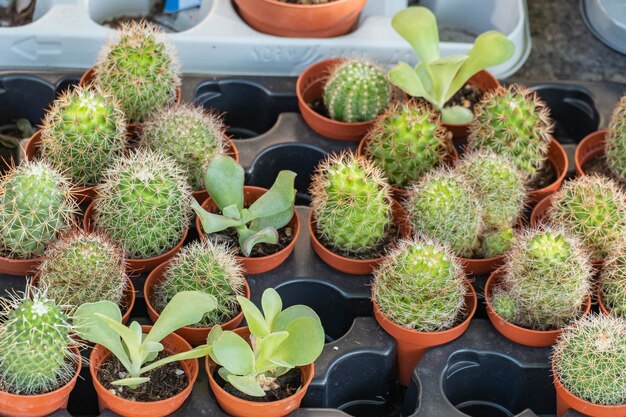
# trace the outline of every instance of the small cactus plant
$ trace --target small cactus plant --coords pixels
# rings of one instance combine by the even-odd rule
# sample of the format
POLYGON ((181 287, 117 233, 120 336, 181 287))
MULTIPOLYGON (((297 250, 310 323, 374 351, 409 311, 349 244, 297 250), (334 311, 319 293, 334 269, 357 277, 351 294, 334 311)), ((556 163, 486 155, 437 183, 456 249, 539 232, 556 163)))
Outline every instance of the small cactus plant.
POLYGON ((617 106, 614 110, 611 117, 608 131, 606 137, 606 157, 609 168, 613 174, 622 182, 626 182, 626 94, 620 100, 617 106))
POLYGON ((99 182, 102 174, 124 150, 126 142, 126 120, 118 102, 108 93, 102 92, 99 88, 87 89, 78 87, 65 93, 53 103, 44 120, 42 133, 41 154, 43 158, 56 168, 69 176, 75 185, 93 185, 99 182))
POLYGON ((604 264, 600 276, 600 281, 601 287, 600 296, 604 305, 610 314, 621 317, 626 318, 626 249, 620 248, 617 252, 610 257, 604 264))
POLYGON ((59 305, 66 307, 72 310, 84 303, 105 300, 111 301, 119 305, 122 300, 124 292, 127 287, 127 279, 125 271, 124 258, 122 251, 105 237, 96 233, 87 234, 81 231, 77 231, 64 236, 49 247, 45 253, 44 260, 39 268, 39 285, 47 289, 47 295, 59 305))
POLYGON ((490 258, 502 255, 511 247, 515 240, 515 234, 512 227, 503 227, 495 229, 490 229, 483 232, 480 238, 480 248, 477 252, 476 255, 481 258, 490 258))
POLYGON ((67 180, 47 163, 42 161, 27 162, 14 168, 0 180, 0 247, 4 256, 16 259, 30 259, 42 255, 48 245, 56 241, 61 233, 69 229, 73 221, 73 216, 77 209, 70 193, 70 186, 67 180))
POLYGON ((373 293, 374 299, 385 316, 397 324, 415 330, 425 332, 434 332, 449 329, 455 325, 465 310, 465 296, 467 289, 464 280, 463 268, 458 260, 447 247, 429 239, 419 237, 413 240, 402 241, 374 272, 373 293))
POLYGON ((333 69, 324 88, 323 101, 331 118, 338 121, 347 122, 362 122, 372 120, 387 108, 392 97, 392 90, 382 71, 373 65, 368 63, 356 60, 346 60, 333 69))
POLYGON ((554 348, 553 355, 553 365, 555 374, 563 386, 577 397, 594 404, 609 406, 621 405, 626 404, 626 343, 626 319, 601 315, 590 315, 575 322, 564 331, 554 348))
POLYGON ((491 149, 496 153, 506 155, 524 175, 527 181, 532 179, 538 171, 546 162, 553 126, 548 109, 544 102, 539 99, 536 93, 519 85, 514 84, 506 88, 502 87, 486 94, 478 105, 471 125, 468 140, 469 149, 473 150, 482 149, 491 149))
POLYGON ((154 288, 154 297, 157 311, 161 311, 170 302, 174 295, 183 291, 200 291, 213 295, 216 300, 216 308, 207 314, 196 326, 207 327, 222 323, 231 319, 238 313, 237 295, 243 295, 244 278, 242 268, 229 248, 224 245, 209 241, 205 242, 195 242, 183 248, 169 264, 160 283, 154 288))
POLYGON ((590 175, 577 178, 567 182, 561 188, 552 198, 552 205, 548 212, 548 218, 555 224, 563 227, 580 238, 586 247, 591 253, 593 259, 602 259, 612 252, 617 248, 624 246, 626 238, 626 210, 625 195, 618 183, 608 178, 595 175, 590 175))
POLYGON ((189 184, 194 191, 203 189, 204 175, 208 164, 214 157, 225 152, 225 146, 224 142, 225 130, 222 120, 219 116, 205 113, 203 109, 187 104, 183 104, 175 107, 164 108, 153 115, 144 125, 141 141, 141 145, 155 151, 159 151, 172 158, 186 171, 189 184))
POLYGON ((160 31, 157 26, 143 22, 139 23, 133 22, 123 25, 118 34, 119 39, 109 41, 100 52, 98 62, 95 68, 95 84, 112 93, 120 102, 126 115, 131 122, 142 122, 148 115, 161 108, 174 103, 180 83, 180 75, 179 64, 172 47, 159 37, 160 31))
POLYGON ((79 360, 70 348, 72 341, 70 337, 70 321, 57 304, 45 295, 45 291, 32 287, 26 292, 32 292, 32 299, 14 297, 1 300, 5 315, 0 331, 0 381, 2 381, 2 390, 13 394, 30 395, 43 394, 59 388, 67 383, 74 374, 76 367, 73 363, 79 360))
POLYGON ((93 214, 93 221, 95 228, 102 231, 123 248, 128 258, 146 258, 159 255, 173 248, 182 238, 189 223, 191 212, 191 193, 183 172, 173 160, 159 153, 148 150, 140 150, 117 160, 112 167, 105 172, 103 182, 97 186, 98 196, 94 199, 93 214))
POLYGON ((441 164, 453 146, 451 142, 449 132, 439 125, 439 116, 427 104, 421 103, 393 104, 375 123, 373 128, 366 137, 364 147, 366 155, 379 167, 384 171, 391 184, 400 187, 406 186, 410 182, 418 179, 433 168, 441 164))
POLYGON ((390 188, 381 171, 370 162, 349 152, 344 152, 340 154, 327 157, 318 167, 313 177, 310 189, 312 197, 312 209, 317 223, 316 232, 335 249, 350 256, 368 251, 378 246, 386 237, 392 224, 390 188))

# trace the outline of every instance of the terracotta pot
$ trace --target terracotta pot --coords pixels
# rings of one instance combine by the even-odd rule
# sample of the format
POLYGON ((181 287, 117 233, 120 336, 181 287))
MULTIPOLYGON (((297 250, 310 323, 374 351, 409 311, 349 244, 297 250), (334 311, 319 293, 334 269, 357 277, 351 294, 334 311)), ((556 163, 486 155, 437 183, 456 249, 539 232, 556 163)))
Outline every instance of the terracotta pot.
POLYGON ((405 386, 409 385, 413 371, 421 359, 429 348, 445 344, 458 338, 466 331, 477 308, 477 297, 474 289, 470 282, 466 280, 466 285, 469 291, 465 298, 465 304, 468 314, 463 322, 448 330, 436 332, 424 332, 418 331, 401 326, 388 319, 380 309, 376 301, 372 289, 372 299, 374 310, 374 316, 381 327, 396 340, 397 344, 398 377, 400 385, 405 386))
MULTIPOLYGON (((293 239, 285 248, 271 255, 260 257, 250 257, 236 256, 237 260, 241 263, 244 268, 246 274, 260 274, 275 269, 287 259, 292 252, 294 248, 300 232, 300 219, 298 213, 294 209, 294 215, 289 223, 293 231, 293 239)), ((252 186, 244 186, 244 205, 249 206, 268 190, 264 188, 252 186)), ((210 212, 218 212, 219 208, 210 197, 202 203, 201 207, 210 212)), ((196 225, 200 238, 204 241, 207 237, 203 230, 201 222, 198 216, 196 216, 196 225)))
MULTIPOLYGON (((151 303, 151 299, 155 285, 159 284, 168 266, 170 261, 166 261, 151 271, 146 280, 144 287, 144 298, 146 303, 148 314, 153 323, 159 318, 160 314, 156 311, 151 303)), ((183 327, 175 332, 189 343, 194 346, 205 344, 207 339, 208 334, 212 327, 183 327)), ((238 327, 241 323, 243 319, 243 313, 241 312, 229 321, 220 324, 224 330, 232 330, 238 327)), ((250 287, 244 278, 244 284, 243 295, 250 300, 250 287)))
POLYGON ((555 170, 557 175, 557 179, 554 182, 543 188, 531 191, 528 194, 529 202, 537 202, 557 191, 560 187, 567 173, 569 166, 567 155, 561 144, 553 138, 551 140, 548 151, 548 158, 555 170))
MULTIPOLYGON (((136 259, 126 259, 126 268, 129 273, 151 272, 158 265, 168 260, 178 253, 186 240, 189 229, 187 227, 184 232, 182 237, 176 245, 166 252, 160 255, 148 258, 136 259)), ((83 227, 86 232, 90 232, 95 229, 92 219, 94 207, 94 201, 87 208, 84 214, 83 221, 83 227)))
POLYGON ((333 69, 346 59, 340 58, 334 58, 321 61, 314 64, 309 67, 301 73, 297 80, 296 87, 296 91, 299 109, 302 117, 309 127, 316 132, 325 137, 336 140, 357 142, 362 139, 374 123, 375 119, 369 121, 352 123, 337 121, 319 114, 308 105, 322 97, 324 87, 328 77, 333 69))
POLYGON ((578 176, 582 176, 586 175, 583 168, 587 162, 597 157, 605 154, 605 137, 608 131, 608 129, 597 131, 588 135, 576 146, 575 155, 575 159, 576 173, 578 176))
MULTIPOLYGON (((313 211, 311 210, 308 221, 311 244, 316 254, 328 265, 337 270, 348 274, 357 275, 369 274, 384 260, 385 256, 380 256, 376 258, 362 260, 349 258, 335 253, 323 245, 318 239, 315 233, 317 222, 313 217, 313 211)), ((400 228, 400 237, 406 239, 410 238, 411 234, 411 226, 408 219, 408 214, 405 208, 397 201, 393 199, 392 204, 392 212, 393 222, 400 228)))
MULTIPOLYGON (((215 380, 213 376, 213 372, 218 366, 208 355, 205 360, 205 367, 209 380, 209 384, 221 409, 233 417, 280 417, 285 416, 300 407, 301 402, 308 389, 314 374, 314 363, 308 365, 299 367, 302 373, 302 385, 299 391, 287 398, 281 400, 268 402, 254 402, 241 399, 224 391, 215 380)), ((235 332, 249 342, 250 333, 247 326, 235 330, 235 332)))
MULTIPOLYGON (((239 154, 237 149, 233 140, 231 140, 228 136, 224 136, 224 141, 226 145, 226 155, 232 157, 235 161, 239 162, 239 154)), ((206 190, 204 189, 200 190, 191 192, 193 196, 199 204, 202 204, 209 196, 206 190)))
POLYGON ((600 285, 598 285, 597 291, 596 293, 597 301, 600 311, 605 315, 610 316, 611 314, 609 311, 608 307, 604 304, 602 295, 603 295, 602 289, 600 285))
MULTIPOLYGON (((485 297, 487 314, 490 321, 499 333, 508 339, 514 342, 525 346, 536 347, 547 347, 555 344, 563 329, 544 331, 534 330, 515 325, 507 321, 496 313, 491 304, 491 298, 493 290, 499 283, 504 273, 504 269, 499 269, 491 274, 485 286, 485 297)), ((588 315, 591 308, 591 298, 588 294, 587 300, 584 306, 583 315, 588 315)))
POLYGON ((21 260, 23 259, 14 259, 0 256, 0 273, 5 274, 17 276, 24 276, 29 275, 36 272, 40 263, 44 260, 41 256, 36 258, 21 260))
POLYGON ((361 11, 367 0, 339 0, 323 4, 313 5, 302 5, 285 3, 274 0, 234 0, 240 15, 248 25, 260 32, 276 36, 310 38, 325 38, 338 36, 350 32, 355 26, 361 11))
MULTIPOLYGON (((153 402, 144 402, 127 400, 108 391, 99 381, 98 374, 100 367, 111 355, 110 351, 101 345, 96 344, 90 356, 90 364, 89 368, 95 390, 98 396, 98 402, 100 411, 107 409, 124 417, 164 417, 174 412, 183 404, 190 394, 199 372, 199 366, 197 359, 185 360, 179 362, 188 379, 188 385, 183 391, 167 399, 153 402)), ((164 351, 169 354, 173 354, 191 350, 191 346, 182 338, 175 334, 170 334, 161 341, 164 346, 164 351)), ((151 326, 142 326, 142 331, 147 334, 150 330, 151 326)))
MULTIPOLYGON (((44 394, 34 395, 23 395, 11 394, 0 391, 0 415, 7 417, 43 417, 51 414, 58 410, 67 408, 69 396, 75 385, 81 370, 82 365, 81 361, 77 361, 75 374, 68 383, 56 390, 44 394)), ((78 348, 72 347, 73 352, 79 359, 81 356, 78 348)))

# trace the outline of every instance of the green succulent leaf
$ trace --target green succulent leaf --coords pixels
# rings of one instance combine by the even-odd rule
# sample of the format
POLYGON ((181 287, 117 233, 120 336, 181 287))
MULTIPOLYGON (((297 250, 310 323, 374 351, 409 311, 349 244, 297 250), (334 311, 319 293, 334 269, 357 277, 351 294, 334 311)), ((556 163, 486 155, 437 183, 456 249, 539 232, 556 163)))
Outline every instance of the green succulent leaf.
POLYGON ((441 109, 445 105, 450 87, 459 70, 468 58, 467 56, 459 55, 452 55, 440 59, 429 64, 431 70, 433 86, 433 94, 438 103, 437 107, 441 109))
POLYGON ((276 318, 273 324, 272 331, 282 331, 287 330, 288 326, 295 320, 301 317, 309 317, 315 319, 319 323, 321 323, 319 317, 314 310, 307 306, 303 305, 294 305, 280 312, 276 318))
POLYGON ((230 227, 239 227, 243 223, 239 220, 236 220, 220 215, 208 212, 200 206, 195 199, 192 202, 192 207, 201 221, 204 232, 208 234, 218 232, 226 229, 230 227))
POLYGON ((166 364, 174 362, 181 361, 203 357, 208 355, 212 348, 208 345, 201 345, 191 350, 183 352, 168 356, 141 368, 140 373, 144 373, 157 368, 166 364))
POLYGON ((442 110, 442 122, 450 124, 463 124, 471 122, 473 118, 473 114, 471 110, 461 106, 452 106, 450 107, 444 107, 442 110))
POLYGON ((207 344, 212 345, 219 337, 223 332, 223 330, 220 325, 216 325, 211 328, 207 337, 207 344))
POLYGON ((263 293, 261 302, 265 319, 270 328, 273 329, 274 321, 279 314, 282 310, 283 305, 280 296, 276 290, 272 288, 267 288, 263 293))
POLYGON ((237 300, 240 305, 249 327, 252 334, 257 338, 267 336, 271 331, 270 327, 266 321, 263 315, 260 311, 251 301, 246 298, 241 296, 237 296, 237 300))
POLYGON ((245 375, 253 373, 255 369, 255 358, 252 349, 244 339, 232 331, 224 331, 212 344, 212 356, 218 364, 224 367, 229 373, 237 375, 245 375))
POLYGON ((150 381, 150 377, 130 377, 111 382, 112 385, 121 386, 128 386, 132 388, 134 388, 139 385, 150 381))
MULTIPOLYGON (((248 208, 251 219, 268 218, 275 216, 278 214, 283 214, 283 216, 275 218, 280 219, 284 218, 284 212, 291 209, 292 213, 295 197, 294 183, 296 175, 293 171, 284 170, 280 171, 272 187, 258 199, 248 208)), ((284 224, 280 225, 267 224, 276 228, 284 226, 284 224)))
POLYGON ((281 344, 289 337, 289 333, 285 331, 271 333, 267 336, 257 340, 257 345, 255 350, 256 370, 259 373, 267 372, 275 367, 275 364, 270 360, 279 349, 281 344))
POLYGON ((306 365, 314 361, 321 354, 325 341, 325 337, 324 330, 319 320, 312 317, 300 317, 290 322, 286 330, 289 335, 280 345, 273 356, 273 357, 292 366, 299 366, 306 365))
POLYGON ((244 241, 240 243, 240 247, 243 255, 247 257, 251 254, 253 247, 257 244, 262 243, 277 244, 279 240, 279 235, 276 229, 272 227, 266 227, 260 231, 255 233, 248 237, 246 237, 244 241))
POLYGON ((205 176, 205 185, 208 193, 222 211, 226 206, 235 205, 239 210, 243 209, 244 203, 243 189, 245 174, 243 169, 233 158, 223 155, 219 155, 212 159, 207 168, 205 176))
POLYGON ((392 68, 388 74, 388 77, 391 83, 413 97, 425 97, 429 94, 424 87, 422 80, 411 66, 404 62, 400 62, 396 66, 392 68))
POLYGON ((236 205, 231 205, 226 207, 222 210, 223 214, 223 215, 231 219, 237 220, 241 220, 241 214, 239 210, 236 205))
POLYGON ((236 388, 242 392, 248 395, 257 397, 261 397, 265 396, 265 392, 259 385, 254 377, 246 375, 247 376, 232 375, 228 375, 228 381, 236 388))
POLYGON ((392 20, 392 26, 411 46, 422 62, 428 64, 439 59, 440 55, 439 50, 439 36, 437 22, 433 13, 428 9, 424 7, 409 7, 401 11, 394 16, 392 20))

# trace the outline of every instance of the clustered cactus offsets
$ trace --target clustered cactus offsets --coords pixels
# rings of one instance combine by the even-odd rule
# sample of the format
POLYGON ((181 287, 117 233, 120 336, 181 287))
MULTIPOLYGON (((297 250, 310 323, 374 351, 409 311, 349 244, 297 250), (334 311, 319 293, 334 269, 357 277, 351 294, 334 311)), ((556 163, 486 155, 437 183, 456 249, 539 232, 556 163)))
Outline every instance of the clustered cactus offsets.
POLYGON ((397 324, 417 331, 434 332, 448 329, 457 324, 465 310, 465 302, 464 297, 467 291, 463 269, 459 261, 446 246, 426 238, 419 237, 412 240, 403 240, 374 272, 373 294, 376 302, 384 315, 397 324))
POLYGON ((238 262, 231 248, 225 245, 207 241, 205 242, 195 242, 183 248, 169 264, 160 283, 155 287, 153 296, 155 301, 156 310, 161 311, 170 302, 174 295, 183 291, 199 291, 207 293, 215 297, 217 304, 215 309, 208 313, 195 327, 207 327, 222 323, 231 319, 240 312, 236 297, 243 294, 244 280, 242 267, 238 262))
POLYGON ((160 38, 160 29, 156 26, 143 21, 139 23, 133 22, 124 24, 118 34, 119 39, 112 40, 100 51, 98 63, 95 68, 95 83, 104 89, 111 92, 120 102, 126 115, 131 122, 142 122, 145 118, 156 110, 174 103, 180 83, 180 75, 179 64, 174 50, 164 39, 160 38))
POLYGON ((586 401, 596 404, 609 406, 626 404, 626 337, 626 319, 601 315, 591 315, 581 319, 570 326, 563 332, 554 349, 553 362, 555 374, 566 389, 576 396, 586 401))
POLYGON ((620 248, 617 252, 610 257, 603 265, 600 277, 600 283, 601 287, 600 296, 604 305, 609 312, 613 315, 622 317, 626 319, 626 248, 620 248))
POLYGON ((310 190, 312 197, 312 209, 317 222, 316 233, 325 241, 337 250, 351 257, 375 249, 389 234, 392 224, 392 218, 390 189, 381 170, 364 158, 358 157, 351 153, 346 152, 327 157, 318 167, 313 177, 310 190))
POLYGON ((543 230, 531 230, 522 232, 506 256, 505 272, 498 288, 494 288, 492 304, 496 312, 506 320, 523 327, 538 330, 552 330, 561 328, 581 315, 583 306, 588 299, 593 271, 591 264, 579 240, 557 229, 547 228, 543 230))
POLYGON ((149 150, 140 150, 120 159, 105 173, 103 183, 97 186, 98 195, 94 201, 93 221, 95 228, 104 232, 124 249, 128 258, 146 258, 159 255, 173 248, 182 238, 190 220, 191 210, 191 193, 183 171, 171 158, 149 150))
POLYGON ((77 208, 71 195, 69 182, 57 171, 47 163, 42 161, 26 162, 19 166, 11 169, 0 181, 0 246, 3 256, 18 259, 30 259, 41 255, 49 244, 57 240, 59 235, 70 228, 77 208))
POLYGON ((102 174, 123 151, 126 143, 126 120, 119 104, 109 93, 102 92, 100 88, 86 89, 78 87, 66 92, 54 102, 51 108, 47 113, 43 124, 41 156, 56 168, 69 176, 75 185, 93 185, 99 182, 102 174))
POLYGON ((606 136, 606 157, 609 168, 613 174, 622 182, 626 183, 626 94, 620 100, 617 106, 614 110, 611 117, 608 132, 606 136))
POLYGON ((384 171, 391 184, 400 187, 405 186, 410 182, 418 179, 433 168, 441 164, 449 153, 453 146, 450 137, 450 133, 440 126, 438 114, 434 112, 430 106, 424 103, 411 102, 400 104, 394 104, 377 120, 365 140, 364 146, 365 154, 378 166, 384 171))
POLYGON ((332 119, 345 122, 363 122, 373 119, 386 109, 392 98, 392 89, 381 70, 372 64, 356 60, 346 60, 333 69, 324 88, 323 100, 329 114, 332 119))

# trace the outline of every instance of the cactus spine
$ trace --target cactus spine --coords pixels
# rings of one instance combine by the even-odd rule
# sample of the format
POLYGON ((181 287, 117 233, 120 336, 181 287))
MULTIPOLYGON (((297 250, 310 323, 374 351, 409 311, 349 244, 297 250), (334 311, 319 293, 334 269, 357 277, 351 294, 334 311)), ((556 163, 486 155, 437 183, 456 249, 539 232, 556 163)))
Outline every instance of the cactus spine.
POLYGON ((622 182, 626 182, 626 94, 620 100, 617 106, 614 110, 612 114, 606 139, 606 157, 609 168, 613 174, 622 182))
POLYGON ((626 249, 621 248, 607 260, 603 266, 600 277, 601 290, 600 294, 603 303, 609 312, 613 315, 621 317, 626 319, 626 249))

